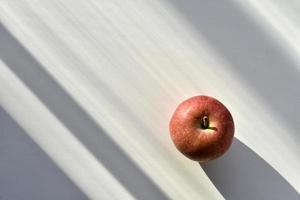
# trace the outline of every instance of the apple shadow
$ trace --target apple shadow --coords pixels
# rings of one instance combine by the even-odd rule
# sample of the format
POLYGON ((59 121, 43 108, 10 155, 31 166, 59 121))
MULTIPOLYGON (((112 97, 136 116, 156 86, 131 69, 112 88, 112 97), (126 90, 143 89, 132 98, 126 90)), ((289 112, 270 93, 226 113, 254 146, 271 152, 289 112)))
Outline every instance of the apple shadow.
POLYGON ((213 183, 220 192, 226 199, 235 200, 251 200, 255 199, 272 200, 280 200, 284 199, 295 200, 299 200, 300 196, 298 192, 273 168, 258 155, 239 140, 235 138, 228 152, 218 159, 205 163, 201 163, 200 165, 213 183))

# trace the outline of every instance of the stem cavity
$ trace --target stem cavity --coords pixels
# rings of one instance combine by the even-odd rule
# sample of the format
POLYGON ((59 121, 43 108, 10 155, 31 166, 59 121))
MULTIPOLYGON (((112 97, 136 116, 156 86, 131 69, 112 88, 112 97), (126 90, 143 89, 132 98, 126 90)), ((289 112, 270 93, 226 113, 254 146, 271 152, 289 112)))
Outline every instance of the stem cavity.
POLYGON ((200 123, 202 129, 207 129, 209 126, 209 120, 208 116, 204 116, 201 121, 201 125, 200 123))

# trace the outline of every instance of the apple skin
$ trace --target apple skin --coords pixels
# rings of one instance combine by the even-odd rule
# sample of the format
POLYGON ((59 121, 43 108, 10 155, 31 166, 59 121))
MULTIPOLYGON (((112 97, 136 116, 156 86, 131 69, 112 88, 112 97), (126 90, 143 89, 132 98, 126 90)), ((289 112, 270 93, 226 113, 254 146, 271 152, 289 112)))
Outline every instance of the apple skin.
POLYGON ((186 156, 191 159, 203 163, 215 159, 224 154, 229 148, 232 142, 234 135, 234 121, 228 109, 220 102, 213 97, 205 96, 195 96, 186 100, 179 105, 175 111, 170 121, 169 126, 170 135, 177 149, 186 156))

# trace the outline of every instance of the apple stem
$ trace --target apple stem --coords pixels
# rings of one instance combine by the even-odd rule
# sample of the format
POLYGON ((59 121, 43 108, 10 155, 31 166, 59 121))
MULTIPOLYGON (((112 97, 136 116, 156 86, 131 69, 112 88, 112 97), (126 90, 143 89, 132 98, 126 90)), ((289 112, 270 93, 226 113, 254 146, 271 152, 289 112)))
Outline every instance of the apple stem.
POLYGON ((202 119, 202 121, 201 125, 203 129, 207 129, 209 126, 209 121, 208 116, 204 116, 202 119))

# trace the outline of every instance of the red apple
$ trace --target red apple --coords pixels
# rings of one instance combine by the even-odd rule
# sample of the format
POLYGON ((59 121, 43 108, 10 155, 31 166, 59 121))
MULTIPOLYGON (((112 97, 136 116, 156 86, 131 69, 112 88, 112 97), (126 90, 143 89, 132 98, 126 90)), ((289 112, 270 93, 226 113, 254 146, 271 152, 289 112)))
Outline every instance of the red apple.
POLYGON ((182 102, 177 108, 170 121, 169 128, 171 137, 178 150, 190 159, 201 162, 205 162, 210 160, 215 159, 225 153, 231 145, 234 134, 234 124, 232 116, 226 107, 220 101, 208 96, 196 96, 182 102))

